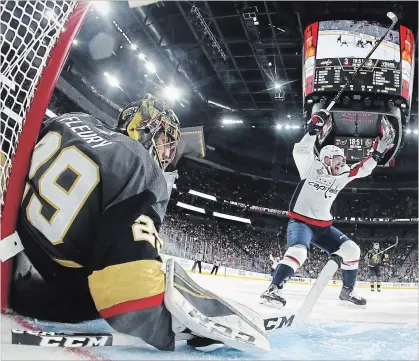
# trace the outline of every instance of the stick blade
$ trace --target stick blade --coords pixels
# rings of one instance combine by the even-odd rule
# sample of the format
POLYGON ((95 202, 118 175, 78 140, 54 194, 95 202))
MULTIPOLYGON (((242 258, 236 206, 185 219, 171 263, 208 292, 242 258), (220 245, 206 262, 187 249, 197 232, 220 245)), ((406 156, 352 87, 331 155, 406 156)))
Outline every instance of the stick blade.
POLYGON ((398 17, 392 12, 388 12, 387 15, 387 16, 392 22, 394 24, 398 21, 398 17))

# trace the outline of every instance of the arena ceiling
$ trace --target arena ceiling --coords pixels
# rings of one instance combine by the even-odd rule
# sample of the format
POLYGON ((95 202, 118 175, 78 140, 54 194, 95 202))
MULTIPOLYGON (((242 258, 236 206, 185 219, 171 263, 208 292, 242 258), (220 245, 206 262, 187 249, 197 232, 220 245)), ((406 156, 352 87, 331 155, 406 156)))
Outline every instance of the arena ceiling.
MULTIPOLYGON (((414 30, 417 50, 418 7, 417 2, 317 1, 274 2, 262 1, 249 2, 205 1, 166 1, 138 8, 130 8, 127 2, 110 2, 109 11, 105 12, 94 6, 87 18, 70 55, 78 67, 90 74, 89 78, 105 95, 120 105, 136 99, 146 92, 162 93, 169 85, 181 91, 173 105, 184 126, 204 124, 208 144, 242 147, 250 142, 255 149, 271 151, 300 136, 298 129, 279 135, 273 129, 278 121, 297 126, 301 125, 303 108, 302 99, 302 39, 304 27, 314 21, 332 19, 360 19, 377 21, 387 24, 386 12, 391 10, 399 16, 400 23, 414 30), (221 128, 220 119, 230 116, 242 119, 245 123, 232 130, 221 128), (103 78, 104 72, 112 73, 119 81, 120 87, 109 88, 103 78), (274 98, 279 86, 285 93, 284 99, 280 101, 274 98), (92 46, 92 40, 100 35, 99 48, 92 46), (146 67, 148 63, 153 63, 155 72, 146 67)), ((417 60, 416 56, 415 81, 411 122, 417 128, 417 60)))

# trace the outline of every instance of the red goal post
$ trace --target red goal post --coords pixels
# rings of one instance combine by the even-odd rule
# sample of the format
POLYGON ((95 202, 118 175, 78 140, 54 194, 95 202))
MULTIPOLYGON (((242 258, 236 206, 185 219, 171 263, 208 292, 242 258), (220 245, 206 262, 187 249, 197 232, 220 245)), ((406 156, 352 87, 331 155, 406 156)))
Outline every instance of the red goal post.
POLYGON ((13 255, 19 252, 18 239, 15 235, 16 223, 26 177, 29 167, 31 157, 48 104, 71 47, 73 39, 77 36, 89 7, 89 2, 80 2, 76 0, 56 1, 16 1, 9 0, 0 2, 1 26, 1 59, 0 63, 1 115, 1 172, 0 177, 1 199, 1 312, 6 312, 8 305, 8 297, 13 255))

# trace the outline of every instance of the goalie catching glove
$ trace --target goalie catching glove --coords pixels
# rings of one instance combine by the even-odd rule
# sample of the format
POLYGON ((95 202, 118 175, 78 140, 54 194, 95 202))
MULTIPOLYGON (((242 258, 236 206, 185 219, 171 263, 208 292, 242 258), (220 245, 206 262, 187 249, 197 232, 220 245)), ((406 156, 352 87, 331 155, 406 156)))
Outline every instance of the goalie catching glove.
POLYGON ((195 346, 225 345, 246 352, 253 352, 270 351, 270 346, 265 331, 263 318, 255 312, 242 305, 233 305, 199 286, 187 275, 183 268, 172 259, 168 259, 166 267, 166 285, 164 303, 172 318, 172 328, 177 340, 188 340, 188 344, 195 346))

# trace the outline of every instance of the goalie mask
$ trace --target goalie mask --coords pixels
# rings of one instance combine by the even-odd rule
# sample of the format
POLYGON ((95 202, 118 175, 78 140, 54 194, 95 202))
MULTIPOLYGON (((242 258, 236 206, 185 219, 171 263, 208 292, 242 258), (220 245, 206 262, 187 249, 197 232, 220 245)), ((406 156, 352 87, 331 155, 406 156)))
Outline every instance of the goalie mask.
POLYGON ((375 251, 379 251, 380 248, 379 243, 374 243, 373 246, 373 250, 375 251))
POLYGON ((150 154, 160 167, 164 171, 173 160, 175 156, 177 146, 180 140, 180 123, 175 113, 163 101, 156 98, 150 94, 146 94, 144 98, 137 102, 130 103, 120 113, 118 121, 118 130, 127 135, 131 138, 140 142, 148 150, 150 154))
POLYGON ((320 154, 320 160, 326 168, 329 174, 336 176, 341 174, 346 164, 346 160, 343 149, 336 147, 338 146, 328 145, 321 149, 320 154))

